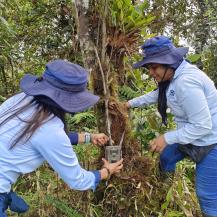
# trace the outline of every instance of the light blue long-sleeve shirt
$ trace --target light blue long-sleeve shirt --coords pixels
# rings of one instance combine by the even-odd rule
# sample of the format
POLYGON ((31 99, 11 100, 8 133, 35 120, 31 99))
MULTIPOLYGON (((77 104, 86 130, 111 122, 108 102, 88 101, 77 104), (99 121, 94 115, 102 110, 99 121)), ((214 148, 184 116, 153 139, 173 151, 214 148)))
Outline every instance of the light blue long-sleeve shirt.
MULTIPOLYGON (((182 144, 186 144, 190 143, 199 146, 203 146, 212 144, 217 143, 217 91, 212 80, 203 72, 193 65, 189 63, 184 60, 181 64, 176 70, 173 78, 166 93, 167 97, 167 104, 170 109, 172 114, 174 115, 174 119, 177 125, 177 129, 164 134, 167 144, 172 144, 177 143, 182 144)), ((137 107, 146 106, 152 104, 157 103, 158 94, 158 90, 155 90, 139 97, 133 99, 128 102, 133 107, 137 107)))
MULTIPOLYGON (((29 141, 23 144, 17 144, 13 149, 9 149, 12 141, 19 133, 24 124, 19 118, 24 119, 28 120, 35 111, 37 107, 33 106, 18 116, 20 118, 15 117, 13 118, 2 126, 0 128, 0 193, 9 192, 11 189, 11 185, 16 182, 17 178, 22 174, 26 174, 35 170, 46 160, 49 164, 69 186, 71 188, 79 190, 95 189, 99 179, 99 171, 95 172, 87 171, 80 167, 78 160, 74 152, 69 139, 64 130, 64 126, 62 122, 59 118, 55 117, 42 125, 42 126, 38 128, 29 141)), ((0 106, 0 123, 9 115, 6 114, 2 119, 2 114, 9 108, 14 107, 18 101, 26 95, 22 93, 10 98, 0 106)), ((29 96, 20 104, 28 102, 33 98, 29 96)))

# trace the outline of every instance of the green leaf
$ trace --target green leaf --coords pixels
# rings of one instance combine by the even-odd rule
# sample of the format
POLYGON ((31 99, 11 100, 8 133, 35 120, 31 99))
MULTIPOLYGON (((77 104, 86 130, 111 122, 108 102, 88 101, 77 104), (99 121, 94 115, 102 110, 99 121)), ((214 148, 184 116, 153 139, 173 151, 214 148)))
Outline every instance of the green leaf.
POLYGON ((191 62, 194 63, 198 61, 201 57, 201 54, 192 54, 194 55, 190 55, 186 58, 191 62))
POLYGON ((8 27, 9 25, 7 21, 6 21, 4 17, 0 16, 0 19, 3 24, 8 27))
POLYGON ((60 210, 69 217, 82 217, 82 215, 77 212, 74 208, 72 208, 63 201, 61 201, 58 199, 51 196, 47 196, 46 198, 46 202, 53 205, 58 209, 60 210))
POLYGON ((118 9, 122 9, 123 5, 123 2, 120 0, 115 0, 117 1, 117 5, 118 9))
POLYGON ((161 209, 163 210, 167 209, 168 206, 171 200, 172 196, 172 188, 170 188, 168 192, 166 197, 166 201, 161 205, 161 209))

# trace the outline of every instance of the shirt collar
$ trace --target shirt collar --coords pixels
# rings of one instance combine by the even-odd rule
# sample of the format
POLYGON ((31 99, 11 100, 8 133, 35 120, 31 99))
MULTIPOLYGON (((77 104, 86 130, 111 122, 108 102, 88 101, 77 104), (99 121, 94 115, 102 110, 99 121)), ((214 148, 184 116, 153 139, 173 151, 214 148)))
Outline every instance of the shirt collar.
POLYGON ((186 60, 183 60, 181 64, 179 66, 175 71, 175 73, 173 77, 173 79, 176 79, 181 73, 184 67, 189 64, 186 60))

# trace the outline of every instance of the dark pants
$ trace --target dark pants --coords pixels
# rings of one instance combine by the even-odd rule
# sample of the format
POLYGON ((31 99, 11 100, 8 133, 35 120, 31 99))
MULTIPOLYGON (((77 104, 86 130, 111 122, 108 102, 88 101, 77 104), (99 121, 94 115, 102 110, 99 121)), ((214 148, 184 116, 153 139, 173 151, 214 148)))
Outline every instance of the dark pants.
POLYGON ((7 217, 7 215, 5 214, 5 210, 6 211, 8 207, 8 203, 7 194, 0 194, 0 217, 7 217))
MULTIPOLYGON (((213 217, 217 217, 217 146, 215 146, 206 156, 201 162, 197 163, 196 164, 196 189, 197 197, 198 197, 201 209, 205 216, 213 217)), ((161 154, 160 157, 160 166, 163 171, 170 172, 174 172, 176 167, 176 163, 183 159, 186 155, 181 152, 178 147, 180 146, 178 144, 174 144, 172 145, 168 145, 161 154)))
POLYGON ((0 217, 7 217, 6 213, 5 213, 8 208, 9 207, 11 211, 13 211, 19 213, 23 213, 27 211, 29 207, 24 200, 20 197, 14 192, 9 192, 11 193, 0 193, 0 217))

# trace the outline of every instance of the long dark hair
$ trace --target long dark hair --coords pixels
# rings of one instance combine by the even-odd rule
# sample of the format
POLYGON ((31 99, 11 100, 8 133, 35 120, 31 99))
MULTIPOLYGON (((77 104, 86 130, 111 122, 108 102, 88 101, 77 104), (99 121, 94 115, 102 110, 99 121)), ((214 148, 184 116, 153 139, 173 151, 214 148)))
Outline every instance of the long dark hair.
POLYGON ((37 96, 33 97, 33 99, 21 106, 19 106, 21 103, 25 101, 28 96, 25 96, 14 105, 8 109, 0 115, 0 119, 9 114, 9 116, 3 120, 0 124, 0 128, 1 127, 6 123, 15 117, 19 119, 21 121, 25 123, 25 126, 21 129, 19 134, 13 139, 10 148, 11 149, 20 142, 22 141, 24 143, 28 141, 39 127, 43 124, 52 119, 55 117, 57 117, 61 119, 64 125, 64 129, 67 134, 68 131, 65 118, 66 114, 64 110, 59 107, 56 103, 47 97, 45 96, 37 96), (36 111, 27 121, 18 116, 33 106, 35 106, 36 110, 36 111))
POLYGON ((164 78, 166 74, 168 69, 171 68, 169 65, 164 64, 163 67, 164 65, 165 71, 162 79, 159 83, 158 81, 158 111, 160 114, 162 118, 162 125, 163 123, 166 127, 168 122, 167 119, 167 111, 166 113, 167 107, 167 101, 166 92, 169 86, 171 81, 169 80, 163 81, 164 78))
POLYGON ((158 87, 159 91, 158 98, 158 110, 161 115, 162 119, 162 123, 166 126, 167 126, 167 112, 166 114, 167 106, 167 101, 166 92, 170 84, 171 80, 163 81, 164 77, 167 72, 167 71, 169 68, 173 70, 173 75, 175 72, 175 71, 180 65, 183 61, 183 57, 179 57, 181 58, 176 61, 176 62, 170 65, 168 64, 163 64, 163 65, 165 68, 165 73, 163 77, 161 82, 158 82, 158 87))
POLYGON ((170 80, 166 81, 162 81, 158 83, 158 91, 159 89, 158 98, 158 111, 160 114, 162 118, 162 125, 163 123, 166 127, 167 125, 167 112, 166 114, 167 106, 167 101, 166 92, 169 86, 170 82, 170 80))

